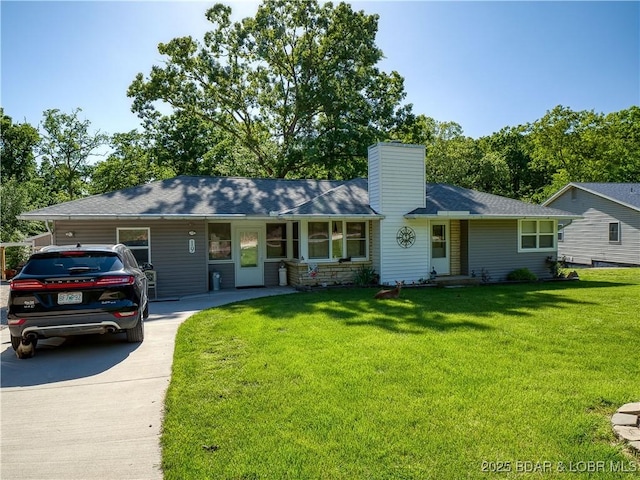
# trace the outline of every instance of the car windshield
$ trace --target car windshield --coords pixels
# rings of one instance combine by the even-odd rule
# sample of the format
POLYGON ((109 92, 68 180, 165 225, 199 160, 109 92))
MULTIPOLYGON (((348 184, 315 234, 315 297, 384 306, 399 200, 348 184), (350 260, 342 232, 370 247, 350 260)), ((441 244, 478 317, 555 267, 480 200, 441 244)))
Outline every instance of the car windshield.
POLYGON ((31 258, 24 267, 22 272, 31 275, 61 275, 91 273, 98 273, 121 270, 123 266, 122 262, 116 254, 111 254, 107 252, 83 252, 74 251, 72 252, 57 252, 31 258))

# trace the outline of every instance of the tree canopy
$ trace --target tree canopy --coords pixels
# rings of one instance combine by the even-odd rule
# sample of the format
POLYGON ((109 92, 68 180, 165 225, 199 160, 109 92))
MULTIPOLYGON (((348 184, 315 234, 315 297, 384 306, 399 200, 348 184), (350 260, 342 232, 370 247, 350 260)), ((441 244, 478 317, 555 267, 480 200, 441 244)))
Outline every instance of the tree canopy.
POLYGON ((292 2, 284 0, 267 0, 259 6, 255 17, 231 23, 231 7, 218 4, 207 11, 206 16, 213 26, 205 35, 202 43, 190 37, 177 38, 159 45, 159 52, 168 58, 163 66, 154 66, 147 78, 139 73, 127 93, 133 99, 133 110, 149 124, 158 123, 162 117, 156 107, 158 101, 164 102, 180 115, 198 119, 219 129, 234 142, 247 172, 255 176, 281 177, 294 176, 342 178, 362 175, 366 170, 366 149, 371 143, 388 138, 390 131, 410 116, 411 106, 401 104, 405 96, 403 79, 397 72, 383 73, 377 66, 383 55, 375 43, 379 16, 354 11, 347 3, 292 2))
POLYGON ((47 178, 47 183, 51 188, 56 202, 71 200, 84 196, 88 193, 86 185, 91 173, 90 157, 94 154, 96 149, 107 142, 108 136, 99 132, 90 133, 90 120, 79 120, 78 115, 81 109, 77 108, 70 115, 57 109, 50 109, 43 112, 42 137, 38 147, 41 158, 40 173, 47 178))

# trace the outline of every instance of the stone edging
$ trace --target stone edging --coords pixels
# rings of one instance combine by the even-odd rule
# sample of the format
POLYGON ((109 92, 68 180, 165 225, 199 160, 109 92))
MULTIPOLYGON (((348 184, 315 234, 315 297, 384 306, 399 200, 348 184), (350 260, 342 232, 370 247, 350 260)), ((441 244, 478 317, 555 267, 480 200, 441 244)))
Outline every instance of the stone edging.
POLYGON ((613 429, 617 436, 628 442, 632 450, 635 450, 636 453, 640 453, 640 402, 626 404, 620 407, 611 419, 613 429))

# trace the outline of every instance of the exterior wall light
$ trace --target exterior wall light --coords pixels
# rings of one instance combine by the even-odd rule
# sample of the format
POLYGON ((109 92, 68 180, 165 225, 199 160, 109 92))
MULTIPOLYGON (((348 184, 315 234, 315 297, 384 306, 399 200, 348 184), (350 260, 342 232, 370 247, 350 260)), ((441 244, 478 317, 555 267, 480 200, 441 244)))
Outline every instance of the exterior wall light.
POLYGON ((74 237, 74 233, 73 231, 69 231, 65 233, 65 236, 70 237, 74 237))
POLYGON ((187 233, 191 236, 195 236, 197 232, 193 230, 192 230, 187 233))

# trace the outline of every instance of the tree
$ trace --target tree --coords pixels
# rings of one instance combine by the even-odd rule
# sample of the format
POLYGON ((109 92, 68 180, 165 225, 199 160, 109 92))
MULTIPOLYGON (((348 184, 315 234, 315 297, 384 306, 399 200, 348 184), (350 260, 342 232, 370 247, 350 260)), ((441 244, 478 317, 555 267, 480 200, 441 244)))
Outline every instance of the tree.
POLYGON ((36 171, 35 150, 40 138, 37 129, 27 123, 19 124, 14 124, 11 118, 4 114, 4 110, 0 108, 1 123, 0 134, 0 154, 1 170, 3 181, 14 178, 20 181, 24 181, 34 176, 36 171))
POLYGON ((190 37, 176 38, 158 47, 160 53, 169 57, 164 67, 154 66, 147 80, 140 73, 129 87, 128 95, 133 98, 132 110, 151 125, 162 118, 154 103, 161 100, 170 105, 176 113, 208 122, 229 137, 242 158, 248 161, 245 169, 268 177, 304 176, 327 177, 350 177, 366 173, 366 149, 369 144, 388 138, 388 132, 408 116, 412 107, 399 105, 405 96, 402 77, 396 72, 383 73, 376 66, 383 54, 375 44, 379 16, 354 11, 345 3, 319 5, 317 1, 293 2, 285 0, 266 0, 258 9, 256 16, 232 24, 230 20, 231 8, 217 3, 205 15, 214 28, 205 34, 203 45, 190 37))
POLYGON ((91 170, 89 159, 97 148, 105 144, 108 140, 108 136, 99 132, 89 133, 90 124, 89 120, 79 120, 78 113, 82 110, 78 108, 70 114, 65 114, 56 109, 46 110, 43 114, 44 119, 42 123, 43 132, 39 150, 42 157, 40 173, 45 177, 52 190, 54 203, 76 199, 87 193, 86 181, 89 177, 91 170))
POLYGON ((179 175, 222 175, 255 176, 259 173, 245 167, 248 162, 242 158, 243 149, 235 149, 235 143, 231 137, 208 121, 195 116, 191 116, 182 111, 177 111, 171 115, 163 116, 154 122, 147 125, 147 133, 153 139, 152 148, 154 157, 158 165, 172 169, 179 175))
MULTIPOLYGON (((0 133, 0 154, 2 181, 0 185, 0 242, 20 242, 28 236, 45 231, 42 222, 29 222, 17 220, 17 216, 26 211, 39 206, 41 188, 41 184, 36 174, 35 150, 39 140, 39 135, 36 129, 28 123, 14 124, 11 118, 0 108, 1 119, 2 123, 0 133)), ((24 259, 27 252, 22 248, 12 248, 7 250, 7 265, 14 268, 24 259)))
POLYGON ((606 163, 599 168, 603 175, 603 181, 618 182, 640 182, 640 107, 633 106, 628 109, 608 114, 604 117, 601 137, 601 148, 602 156, 606 163))
POLYGON ((106 160, 97 162, 91 172, 91 181, 89 187, 90 193, 95 194, 105 193, 133 186, 138 186, 156 180, 174 177, 176 173, 171 167, 158 165, 153 158, 153 150, 147 137, 135 130, 125 133, 117 133, 112 136, 110 144, 113 150, 106 160))
POLYGON ((478 140, 479 144, 485 155, 492 155, 500 157, 504 161, 507 170, 506 177, 506 184, 501 192, 493 188, 492 193, 497 193, 519 199, 530 199, 533 194, 541 189, 550 178, 546 178, 544 173, 532 168, 532 159, 528 142, 526 125, 516 127, 506 127, 499 131, 478 140))
POLYGON ((533 160, 532 167, 544 174, 549 180, 536 198, 541 199, 547 198, 569 182, 636 182, 640 177, 640 108, 634 106, 629 109, 607 115, 590 111, 574 111, 567 107, 557 106, 531 125, 527 135, 533 160))

